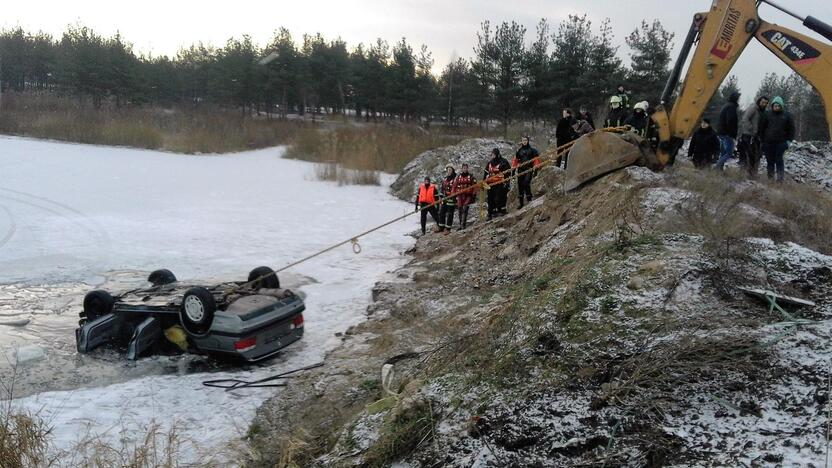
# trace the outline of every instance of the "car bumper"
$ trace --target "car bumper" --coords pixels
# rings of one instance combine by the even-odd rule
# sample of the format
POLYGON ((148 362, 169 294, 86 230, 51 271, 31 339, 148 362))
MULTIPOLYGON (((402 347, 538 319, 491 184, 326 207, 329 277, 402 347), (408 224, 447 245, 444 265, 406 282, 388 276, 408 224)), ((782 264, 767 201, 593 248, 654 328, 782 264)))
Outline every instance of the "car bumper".
POLYGON ((258 362, 275 356, 280 350, 302 338, 304 327, 291 328, 293 316, 287 320, 264 328, 246 336, 221 334, 214 332, 203 338, 193 339, 195 345, 202 352, 239 358, 249 362, 258 362), (234 345, 244 339, 255 337, 256 345, 243 349, 236 349, 234 345))

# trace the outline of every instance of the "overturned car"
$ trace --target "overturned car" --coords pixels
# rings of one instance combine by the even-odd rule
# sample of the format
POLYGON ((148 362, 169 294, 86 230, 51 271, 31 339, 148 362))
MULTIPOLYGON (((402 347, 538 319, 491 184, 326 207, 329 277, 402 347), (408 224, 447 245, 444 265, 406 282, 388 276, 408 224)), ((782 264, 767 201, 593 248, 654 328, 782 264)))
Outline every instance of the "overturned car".
POLYGON ((278 277, 270 267, 258 267, 250 272, 248 281, 224 283, 208 287, 178 281, 170 270, 156 270, 148 276, 149 286, 114 295, 102 290, 90 291, 85 297, 76 336, 78 353, 86 353, 102 345, 114 345, 127 350, 127 357, 132 360, 165 349, 178 348, 183 351, 228 356, 254 362, 274 356, 279 350, 300 339, 303 334, 303 313, 305 306, 301 298, 288 289, 281 289, 278 277))

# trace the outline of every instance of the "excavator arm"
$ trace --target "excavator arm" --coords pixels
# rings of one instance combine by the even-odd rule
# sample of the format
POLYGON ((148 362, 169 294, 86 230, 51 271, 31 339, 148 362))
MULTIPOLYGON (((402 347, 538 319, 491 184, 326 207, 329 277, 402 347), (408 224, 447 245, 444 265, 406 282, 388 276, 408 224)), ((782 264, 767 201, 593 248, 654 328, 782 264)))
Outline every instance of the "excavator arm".
POLYGON ((832 41, 832 27, 813 17, 802 18, 769 0, 714 0, 710 10, 695 15, 656 111, 651 116, 657 135, 657 146, 651 149, 645 141, 624 143, 621 139, 608 132, 595 132, 578 139, 570 150, 564 185, 565 190, 571 190, 599 176, 633 164, 642 163, 655 170, 660 170, 672 161, 686 139, 691 136, 712 98, 752 39, 756 39, 805 79, 819 92, 824 103, 827 121, 832 136, 832 46, 786 28, 765 22, 758 16, 758 8, 763 2, 801 20, 805 26, 832 41), (684 78, 682 72, 692 50, 693 55, 684 78))
MULTIPOLYGON (((759 2, 755 0, 715 0, 710 11, 696 14, 682 49, 682 53, 673 71, 663 94, 661 104, 652 118, 658 130, 658 146, 655 160, 647 162, 656 169, 666 165, 697 126, 708 104, 752 39, 758 40, 806 80, 819 92, 824 103, 827 119, 832 134, 832 46, 786 28, 765 22, 758 15, 759 2), (679 82, 682 68, 694 43, 696 47, 685 78, 682 82, 677 98, 671 102, 672 95, 679 82)), ((807 26, 832 40, 832 27, 812 17, 801 18, 807 26)), ((766 0, 778 9, 782 8, 766 0)))

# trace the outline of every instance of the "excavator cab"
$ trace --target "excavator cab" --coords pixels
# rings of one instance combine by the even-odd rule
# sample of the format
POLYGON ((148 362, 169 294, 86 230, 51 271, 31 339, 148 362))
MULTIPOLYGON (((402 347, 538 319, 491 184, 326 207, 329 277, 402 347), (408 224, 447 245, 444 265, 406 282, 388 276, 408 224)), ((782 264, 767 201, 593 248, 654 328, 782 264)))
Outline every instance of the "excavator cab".
POLYGON ((814 87, 821 96, 832 136, 832 56, 832 46, 813 38, 765 21, 758 16, 758 9, 763 4, 767 4, 799 20, 810 29, 832 42, 832 26, 812 16, 803 17, 769 0, 714 0, 710 11, 695 14, 681 51, 660 99, 660 104, 651 116, 651 130, 646 141, 634 135, 598 131, 582 137, 570 148, 564 189, 572 190, 597 177, 631 165, 643 165, 655 170, 661 170, 675 159, 675 155, 696 128, 707 106, 751 40, 756 39, 814 87), (693 49, 693 56, 684 78, 681 73, 693 49))

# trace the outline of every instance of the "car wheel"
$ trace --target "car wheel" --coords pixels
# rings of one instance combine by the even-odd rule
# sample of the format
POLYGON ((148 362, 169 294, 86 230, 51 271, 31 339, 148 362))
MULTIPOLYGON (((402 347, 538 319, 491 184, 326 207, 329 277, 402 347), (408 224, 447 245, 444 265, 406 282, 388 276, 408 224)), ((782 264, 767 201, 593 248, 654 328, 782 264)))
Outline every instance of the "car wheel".
POLYGON ((194 287, 187 290, 183 297, 179 314, 182 327, 192 336, 201 337, 207 335, 211 327, 216 309, 216 304, 212 293, 203 287, 194 287))
POLYGON ((84 298, 83 305, 83 312, 79 314, 81 318, 91 321, 108 314, 111 312, 115 301, 113 297, 106 291, 102 290, 95 290, 87 293, 84 298))
POLYGON ((262 288, 271 289, 280 289, 280 284, 279 279, 276 273, 268 266, 261 266, 254 269, 249 273, 248 280, 251 284, 252 289, 258 289, 262 288))
POLYGON ((157 286, 164 285, 176 282, 178 280, 175 276, 170 270, 166 269, 161 269, 154 271, 149 275, 147 279, 153 286, 157 286))

